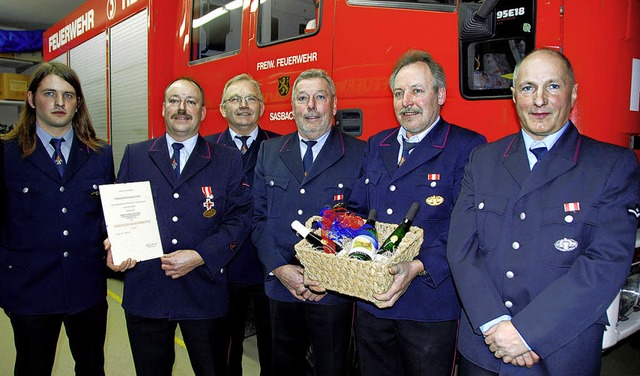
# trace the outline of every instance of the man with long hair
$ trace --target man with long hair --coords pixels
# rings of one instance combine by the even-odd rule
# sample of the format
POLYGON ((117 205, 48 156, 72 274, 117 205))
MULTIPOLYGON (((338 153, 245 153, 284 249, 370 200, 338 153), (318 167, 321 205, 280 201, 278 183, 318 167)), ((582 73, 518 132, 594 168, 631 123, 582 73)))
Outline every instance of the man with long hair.
POLYGON ((96 137, 76 72, 63 64, 52 62, 41 64, 33 74, 17 126, 3 137, 4 171, 3 184, 7 191, 3 198, 6 209, 2 223, 2 247, 0 251, 0 304, 10 319, 14 333, 16 352, 15 375, 51 375, 61 326, 64 322, 77 375, 104 375, 104 345, 107 316, 104 238, 106 233, 97 186, 114 182, 114 170, 111 146, 96 137))

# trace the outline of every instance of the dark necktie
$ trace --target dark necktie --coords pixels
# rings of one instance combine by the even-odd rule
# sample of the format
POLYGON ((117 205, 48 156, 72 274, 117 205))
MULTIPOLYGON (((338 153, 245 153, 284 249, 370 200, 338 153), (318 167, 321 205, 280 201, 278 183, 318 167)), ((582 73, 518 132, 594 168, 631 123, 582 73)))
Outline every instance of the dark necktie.
POLYGON ((313 154, 312 147, 318 142, 316 141, 307 141, 303 140, 301 141, 307 145, 307 149, 303 158, 304 174, 306 176, 307 176, 310 170, 313 163, 313 154))
POLYGON ((410 152, 418 143, 414 142, 409 142, 403 138, 403 146, 402 155, 400 160, 398 164, 398 168, 399 167, 405 162, 408 157, 410 152))
POLYGON ((174 171, 174 175, 177 182, 180 176, 180 150, 185 146, 181 143, 175 142, 172 145, 173 151, 174 149, 173 154, 171 162, 172 167, 174 171))
POLYGON ((248 140, 250 136, 240 136, 236 135, 235 138, 239 139, 241 142, 242 143, 240 151, 241 151, 242 155, 246 154, 246 153, 248 149, 247 140, 248 140))
POLYGON ((535 169, 535 167, 541 159, 545 156, 548 151, 547 147, 544 146, 538 147, 530 149, 530 150, 535 156, 537 160, 537 162, 534 166, 535 169))
POLYGON ((55 150, 52 156, 52 159, 60 176, 62 177, 66 166, 66 162, 63 154, 61 150, 61 143, 66 140, 63 138, 51 138, 50 143, 54 148, 55 150))

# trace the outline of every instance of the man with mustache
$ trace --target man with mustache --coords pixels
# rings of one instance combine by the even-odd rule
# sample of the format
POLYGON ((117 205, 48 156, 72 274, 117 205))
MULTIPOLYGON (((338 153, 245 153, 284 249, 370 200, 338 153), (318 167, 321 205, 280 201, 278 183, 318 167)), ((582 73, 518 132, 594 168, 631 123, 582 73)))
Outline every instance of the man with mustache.
POLYGON ((107 263, 112 270, 125 272, 123 306, 126 316, 128 333, 137 375, 171 375, 174 358, 174 338, 177 324, 181 330, 195 375, 226 375, 226 352, 224 320, 228 307, 228 294, 226 266, 249 233, 252 207, 250 190, 242 172, 242 158, 239 151, 220 145, 211 144, 198 134, 201 121, 205 119, 204 93, 200 85, 192 79, 184 77, 171 82, 165 91, 162 112, 166 126, 166 134, 158 138, 130 145, 126 148, 118 175, 118 183, 150 181, 152 189, 164 255, 160 258, 139 262, 129 259, 115 266, 109 253, 107 263))
POLYGON ((104 375, 104 346, 107 318, 106 285, 104 240, 106 233, 98 190, 98 185, 114 183, 114 170, 111 146, 96 137, 78 77, 72 69, 61 63, 47 62, 39 65, 33 74, 17 126, 4 139, 3 207, 2 246, 0 250, 0 304, 10 319, 14 334, 16 352, 15 375, 50 375, 53 368, 60 329, 64 324, 77 375, 104 375))
POLYGON ((485 138, 477 133, 446 122, 439 113, 446 100, 445 74, 442 67, 425 51, 407 51, 397 62, 390 78, 390 85, 395 113, 400 126, 380 132, 369 139, 361 176, 354 186, 349 207, 365 216, 372 207, 378 210, 378 222, 400 223, 413 202, 418 202, 420 207, 413 225, 424 229, 424 239, 418 256, 410 262, 403 262, 388 268, 395 279, 388 291, 375 297, 383 304, 379 307, 367 302, 358 302, 356 321, 356 338, 361 375, 404 375, 408 376, 451 375, 454 362, 456 334, 460 312, 460 308, 446 258, 446 247, 450 216, 459 190, 465 164, 472 149, 486 142, 485 138))
POLYGON ((301 73, 294 83, 291 100, 297 132, 262 142, 255 171, 255 182, 253 187, 254 209, 252 239, 258 250, 259 257, 269 275, 265 281, 265 288, 270 300, 273 341, 272 375, 305 375, 307 350, 311 344, 315 376, 339 376, 346 375, 353 314, 353 302, 335 293, 314 293, 303 282, 303 269, 295 257, 294 246, 300 239, 290 227, 292 221, 297 220, 304 223, 309 217, 318 215, 323 207, 341 205, 349 199, 352 187, 357 177, 365 143, 343 133, 332 126, 337 107, 335 84, 324 70, 311 69, 301 73))
MULTIPOLYGON (((242 359, 246 320, 249 309, 253 306, 253 315, 255 322, 261 376, 270 375, 271 341, 271 334, 269 314, 269 302, 264 290, 264 272, 257 255, 257 251, 249 236, 238 249, 237 254, 227 267, 229 284, 229 312, 227 316, 229 333, 227 338, 229 347, 227 358, 229 376, 242 376, 242 359)), ((240 74, 227 81, 223 90, 220 111, 228 124, 228 129, 223 132, 205 137, 211 143, 226 145, 241 150, 243 162, 243 170, 250 186, 253 186, 255 168, 260 144, 264 141, 280 135, 264 129, 258 126, 258 121, 264 112, 264 103, 259 83, 247 74, 240 74)))

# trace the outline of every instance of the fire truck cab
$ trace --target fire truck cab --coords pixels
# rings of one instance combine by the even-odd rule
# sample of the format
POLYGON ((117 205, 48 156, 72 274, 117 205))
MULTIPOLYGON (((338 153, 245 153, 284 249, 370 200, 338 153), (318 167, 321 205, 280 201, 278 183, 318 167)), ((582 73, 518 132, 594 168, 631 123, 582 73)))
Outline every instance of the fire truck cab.
MULTIPOLYGON (((480 132, 491 141, 519 129, 509 87, 514 66, 528 51, 543 46, 561 50, 572 61, 580 87, 579 97, 571 116, 582 133, 594 138, 634 149, 640 157, 640 0, 606 2, 595 0, 574 1, 556 0, 391 0, 198 0, 170 1, 132 0, 89 0, 44 33, 44 57, 69 64, 80 76, 97 133, 113 145, 116 167, 127 144, 162 135, 165 127, 161 114, 164 87, 177 76, 192 76, 205 88, 208 115, 200 131, 206 135, 227 128, 218 110, 225 81, 239 73, 248 73, 261 83, 266 109, 260 123, 263 127, 283 134, 294 130, 290 98, 291 85, 300 72, 313 67, 327 70, 336 83, 339 110, 334 123, 346 132, 365 139, 376 132, 396 125, 388 82, 395 60, 412 47, 429 51, 444 67, 447 77, 447 100, 441 113, 449 121, 480 132)), ((636 241, 636 259, 627 283, 608 311, 610 324, 603 346, 609 347, 640 328, 638 305, 640 277, 640 240, 636 241)))

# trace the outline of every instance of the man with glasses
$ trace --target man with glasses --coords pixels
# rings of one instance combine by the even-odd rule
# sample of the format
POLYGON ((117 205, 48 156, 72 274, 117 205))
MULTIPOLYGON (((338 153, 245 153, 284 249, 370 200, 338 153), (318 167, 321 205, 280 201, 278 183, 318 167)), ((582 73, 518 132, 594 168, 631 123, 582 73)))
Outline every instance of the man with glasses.
POLYGON ((293 112, 297 127, 297 132, 262 142, 255 171, 255 183, 253 187, 254 209, 252 238, 264 267, 269 273, 265 282, 266 292, 270 299, 273 337, 272 375, 305 375, 305 361, 307 350, 311 344, 315 376, 340 376, 346 373, 353 313, 353 302, 333 293, 314 293, 303 283, 303 269, 295 258, 294 246, 300 239, 290 228, 291 221, 298 220, 303 223, 311 216, 318 215, 323 207, 344 204, 349 198, 352 187, 358 175, 364 151, 364 142, 347 135, 332 127, 333 118, 338 108, 334 82, 323 70, 311 69, 301 73, 294 83, 292 97, 293 112))
MULTIPOLYGON (((229 286, 229 311, 227 316, 228 344, 227 366, 229 376, 242 376, 242 365, 243 343, 245 332, 245 324, 250 307, 252 306, 255 323, 261 376, 269 375, 271 352, 271 333, 269 317, 269 302, 264 290, 264 272, 257 256, 256 249, 251 239, 247 239, 239 248, 236 255, 227 267, 229 286)), ((220 112, 227 121, 228 129, 223 132, 207 136, 206 140, 212 143, 226 145, 241 150, 243 162, 243 170, 250 186, 253 186, 255 168, 260 144, 264 141, 280 135, 259 127, 258 122, 264 111, 263 97, 258 83, 249 74, 240 74, 229 80, 225 85, 220 106, 220 112)))

